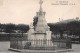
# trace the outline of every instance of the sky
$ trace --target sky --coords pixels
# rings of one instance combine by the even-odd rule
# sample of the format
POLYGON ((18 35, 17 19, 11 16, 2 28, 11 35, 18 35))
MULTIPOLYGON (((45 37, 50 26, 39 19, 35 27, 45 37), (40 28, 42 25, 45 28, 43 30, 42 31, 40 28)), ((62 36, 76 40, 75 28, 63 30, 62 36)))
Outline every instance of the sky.
MULTIPOLYGON (((7 23, 22 24, 29 24, 33 22, 33 19, 35 15, 36 17, 36 12, 38 12, 40 7, 39 5, 39 1, 41 0, 0 0, 0 23, 5 24, 3 23, 7 23)), ((45 18, 47 22, 48 23, 52 23, 59 22, 59 18, 63 19, 64 20, 69 19, 73 19, 74 18, 75 20, 76 17, 80 17, 80 0, 43 0, 43 4, 42 7, 43 11, 47 12, 46 13, 45 18), (61 5, 63 2, 69 4, 67 5, 61 5), (58 4, 60 5, 55 5, 58 4)))

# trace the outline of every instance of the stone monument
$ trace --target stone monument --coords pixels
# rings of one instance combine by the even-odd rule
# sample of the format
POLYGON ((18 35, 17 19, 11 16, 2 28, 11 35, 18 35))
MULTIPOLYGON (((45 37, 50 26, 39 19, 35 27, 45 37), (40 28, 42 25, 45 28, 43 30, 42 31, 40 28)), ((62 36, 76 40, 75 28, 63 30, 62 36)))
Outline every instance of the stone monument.
MULTIPOLYGON (((41 50, 55 50, 59 49, 63 50, 64 48, 67 49, 71 49, 72 44, 71 44, 69 39, 64 39, 66 38, 62 39, 59 39, 53 38, 53 40, 51 40, 51 36, 52 34, 50 30, 50 28, 47 24, 45 17, 45 13, 42 9, 42 6, 43 2, 44 1, 40 0, 39 5, 40 3, 40 7, 39 12, 36 13, 36 16, 38 19, 37 23, 34 27, 32 23, 29 25, 29 30, 27 34, 26 35, 28 36, 28 40, 26 40, 27 38, 25 40, 25 42, 23 37, 15 37, 11 38, 10 43, 10 49, 8 50, 18 51, 22 51, 20 50, 26 49, 27 51, 27 49, 32 51, 32 49, 37 51, 38 49, 41 50)), ((19 35, 18 33, 17 35, 19 35)), ((41 51, 40 50, 40 52, 41 52, 41 51)))
POLYGON ((42 7, 42 5, 43 1, 41 0, 40 0, 39 4, 40 2, 40 7, 39 12, 37 12, 36 16, 38 17, 38 21, 35 27, 35 30, 33 24, 30 25, 30 29, 28 34, 30 34, 28 35, 29 39, 34 39, 30 37, 33 36, 37 36, 33 38, 36 39, 51 39, 51 33, 50 28, 47 24, 45 17, 45 12, 43 12, 42 7), (30 35, 31 33, 33 35, 30 35), (32 33, 32 31, 33 31, 33 32, 32 33), (40 38, 41 37, 43 38, 40 38))
MULTIPOLYGON (((40 3, 40 7, 39 12, 36 13, 36 17, 38 17, 38 21, 36 25, 37 26, 32 26, 34 25, 32 24, 28 27, 30 27, 28 34, 28 39, 31 40, 51 40, 51 33, 50 28, 47 24, 45 17, 45 12, 43 12, 42 7, 43 2, 44 1, 40 0, 39 5, 40 3), (35 29, 33 28, 35 27, 35 29)), ((46 42, 47 41, 42 41, 45 42, 46 42)), ((33 44, 32 42, 31 44, 33 44)), ((45 43, 45 44, 46 44, 47 43, 45 43)), ((43 45, 44 45, 44 44, 43 43, 43 45)))

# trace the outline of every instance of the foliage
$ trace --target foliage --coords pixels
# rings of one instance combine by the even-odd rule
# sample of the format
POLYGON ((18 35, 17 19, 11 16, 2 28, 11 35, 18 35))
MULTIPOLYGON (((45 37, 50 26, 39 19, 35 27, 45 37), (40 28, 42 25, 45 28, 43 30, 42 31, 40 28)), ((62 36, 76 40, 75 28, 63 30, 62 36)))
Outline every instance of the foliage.
POLYGON ((12 33, 16 33, 16 31, 22 32, 25 33, 29 30, 29 26, 24 24, 20 24, 18 25, 10 23, 8 24, 0 24, 0 32, 12 33))
POLYGON ((48 23, 49 27, 50 25, 50 29, 54 34, 54 32, 59 33, 60 33, 61 36, 63 36, 63 34, 65 31, 68 32, 69 35, 75 35, 80 36, 80 22, 78 21, 70 21, 72 22, 64 23, 58 23, 52 24, 54 23, 48 23))
POLYGON ((38 21, 38 17, 34 17, 33 24, 35 30, 36 25, 38 21))
POLYGON ((28 25, 20 24, 16 26, 18 27, 15 29, 22 31, 20 32, 25 33, 29 30, 29 26, 28 25))

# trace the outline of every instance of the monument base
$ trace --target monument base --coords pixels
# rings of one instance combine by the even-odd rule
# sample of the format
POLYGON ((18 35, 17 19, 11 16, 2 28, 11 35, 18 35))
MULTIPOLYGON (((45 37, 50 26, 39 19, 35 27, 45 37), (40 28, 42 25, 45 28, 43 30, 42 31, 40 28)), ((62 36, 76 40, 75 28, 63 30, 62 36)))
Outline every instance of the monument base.
POLYGON ((22 50, 10 48, 8 50, 16 52, 25 53, 47 53, 45 52, 49 53, 60 52, 70 52, 74 50, 70 49, 63 49, 59 48, 61 49, 51 50, 45 50, 47 49, 43 50, 32 50, 26 49, 22 50))

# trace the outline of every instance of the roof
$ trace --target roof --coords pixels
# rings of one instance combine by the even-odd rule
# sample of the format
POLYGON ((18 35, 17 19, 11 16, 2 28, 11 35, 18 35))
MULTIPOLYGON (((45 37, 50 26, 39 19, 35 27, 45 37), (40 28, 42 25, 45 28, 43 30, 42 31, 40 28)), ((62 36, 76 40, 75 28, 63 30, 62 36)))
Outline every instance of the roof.
MULTIPOLYGON (((68 19, 68 20, 64 20, 56 23, 56 24, 68 23, 73 21, 78 21, 78 20, 75 19, 68 19)), ((80 20, 79 21, 80 21, 80 20)))

